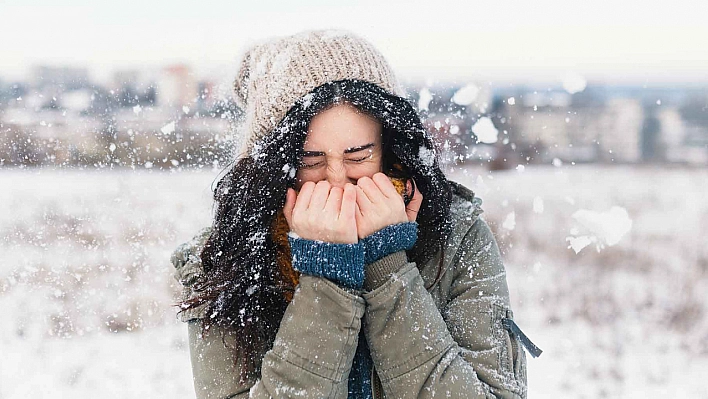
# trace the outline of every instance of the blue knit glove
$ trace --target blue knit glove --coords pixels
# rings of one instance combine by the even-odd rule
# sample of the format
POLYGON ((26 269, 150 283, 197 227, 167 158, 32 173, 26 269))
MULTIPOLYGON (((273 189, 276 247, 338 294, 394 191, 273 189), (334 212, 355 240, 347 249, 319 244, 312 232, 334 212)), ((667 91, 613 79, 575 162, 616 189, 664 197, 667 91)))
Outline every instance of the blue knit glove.
POLYGON ((398 251, 411 249, 414 245, 417 239, 417 222, 405 222, 388 226, 371 234, 360 241, 364 247, 364 263, 368 265, 390 254, 398 251))
POLYGON ((293 237, 289 235, 288 238, 290 245, 293 269, 305 274, 323 277, 344 287, 358 289, 362 289, 364 278, 364 248, 361 242, 354 244, 341 244, 316 241, 293 237))

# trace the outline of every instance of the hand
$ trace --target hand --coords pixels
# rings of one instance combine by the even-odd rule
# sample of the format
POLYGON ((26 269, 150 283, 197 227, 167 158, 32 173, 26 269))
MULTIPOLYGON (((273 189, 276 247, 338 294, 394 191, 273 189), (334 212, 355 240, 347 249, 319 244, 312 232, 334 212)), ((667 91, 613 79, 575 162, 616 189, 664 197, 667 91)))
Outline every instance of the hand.
POLYGON ((423 196, 418 191, 409 205, 410 211, 406 209, 403 199, 386 175, 382 173, 376 173, 372 178, 366 177, 360 178, 357 183, 356 208, 356 224, 358 237, 361 239, 387 226, 415 220, 423 196))
POLYGON ((317 240, 335 243, 345 243, 350 244, 357 243, 357 228, 355 216, 356 198, 356 190, 353 184, 349 183, 343 188, 333 187, 326 181, 321 181, 316 184, 312 182, 305 182, 298 195, 293 189, 289 187, 286 196, 286 203, 283 210, 290 229, 300 237, 309 240, 317 240))

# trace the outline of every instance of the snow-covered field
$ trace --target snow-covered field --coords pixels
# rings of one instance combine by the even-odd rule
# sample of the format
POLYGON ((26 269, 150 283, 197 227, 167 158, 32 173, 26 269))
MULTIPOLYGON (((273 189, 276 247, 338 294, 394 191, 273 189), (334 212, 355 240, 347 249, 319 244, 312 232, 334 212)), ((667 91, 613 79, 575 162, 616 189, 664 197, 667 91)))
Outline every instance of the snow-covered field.
MULTIPOLYGON (((569 166, 533 167, 490 174, 480 169, 460 169, 449 172, 452 179, 472 187, 484 200, 485 218, 491 223, 505 255, 516 322, 544 352, 539 359, 528 359, 530 398, 663 397, 708 398, 708 334, 708 250, 705 245, 708 232, 708 170, 674 168, 569 166), (628 221, 609 211, 615 206, 627 212, 628 221), (602 229, 588 222, 588 215, 602 221, 602 229), (590 243, 577 254, 570 244, 590 243)), ((179 287, 171 276, 170 251, 210 222, 211 202, 210 185, 217 174, 216 170, 169 172, 13 170, 3 168, 0 174, 0 308, 4 313, 0 327, 0 398, 52 397, 57 398, 194 398, 186 337, 186 327, 175 319, 174 300, 179 287)))

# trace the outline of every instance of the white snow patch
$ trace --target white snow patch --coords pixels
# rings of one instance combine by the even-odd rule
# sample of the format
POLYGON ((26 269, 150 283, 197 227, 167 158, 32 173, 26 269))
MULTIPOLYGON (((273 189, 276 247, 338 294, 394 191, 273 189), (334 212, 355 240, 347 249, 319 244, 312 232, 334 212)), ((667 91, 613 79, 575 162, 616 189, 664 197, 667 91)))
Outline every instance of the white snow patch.
POLYGON ((190 107, 185 105, 185 106, 182 107, 182 110, 184 114, 188 114, 190 111, 190 107))
POLYGON ((610 246, 616 245, 632 228, 632 221, 629 217, 626 209, 614 205, 608 212, 600 212, 582 209, 575 212, 572 217, 589 232, 583 235, 578 235, 577 230, 571 232, 576 237, 570 236, 566 238, 570 245, 577 253, 591 243, 595 243, 599 252, 605 245, 610 246))
POLYGON ((285 174, 289 174, 287 175, 291 178, 294 178, 296 174, 297 171, 295 167, 294 169, 290 164, 285 164, 282 169, 285 174))
POLYGON ((493 123, 489 117, 482 117, 473 125, 472 129, 473 133, 477 136, 477 142, 485 143, 490 144, 497 142, 498 132, 493 123))
POLYGON ((585 78, 579 74, 575 73, 569 73, 564 76, 562 80, 562 84, 564 88, 568 93, 572 94, 576 93, 581 92, 586 88, 587 82, 585 78))
POLYGON ((303 109, 307 109, 311 105, 313 97, 313 93, 309 93, 304 96, 303 97, 302 103, 303 109))
POLYGON ((175 121, 173 121, 165 125, 161 128, 161 132, 166 135, 174 133, 175 129, 176 129, 176 125, 175 121))
POLYGON ((533 210, 534 212, 539 214, 543 213, 544 209, 544 202, 542 198, 538 196, 536 196, 533 201, 533 210))
POLYGON ((632 225, 632 221, 629 217, 625 208, 614 206, 607 212, 599 212, 581 209, 575 212, 572 217, 606 243, 607 245, 612 246, 618 243, 623 236, 631 230, 632 225))
POLYGON ((271 74, 280 74, 284 72, 291 60, 291 55, 289 51, 285 51, 280 53, 274 58, 271 69, 271 74))
POLYGON ((476 85, 472 84, 468 84, 457 91, 453 96, 452 101, 457 104, 463 106, 472 104, 477 97, 479 93, 480 89, 476 85))
POLYGON ((422 163, 427 166, 432 167, 434 163, 435 159, 435 151, 424 146, 419 147, 419 153, 418 155, 422 163))
MULTIPOLYGON (((61 96, 60 102, 63 108, 74 111, 82 111, 87 109, 91 107, 91 103, 94 97, 92 92, 88 89, 81 89, 77 90, 63 93, 61 96)), ((56 98, 53 99, 56 101, 56 98)))
POLYGON ((563 165, 563 162, 558 158, 554 158, 552 162, 552 165, 555 167, 559 167, 563 165))
POLYGON ((423 87, 419 92, 418 109, 427 111, 430 103, 431 102, 433 97, 429 90, 430 89, 423 87))
POLYGON ((510 231, 514 230, 516 225, 515 216, 515 212, 511 211, 513 212, 510 213, 506 216, 502 225, 503 228, 510 231))
POLYGON ((594 241, 588 236, 584 236, 574 237, 570 236, 566 238, 570 245, 569 248, 572 248, 575 252, 577 254, 583 249, 594 241))
POLYGON ((523 165, 518 165, 516 168, 517 172, 522 173, 525 171, 525 166, 523 165))
POLYGON ((133 112, 137 115, 138 114, 142 111, 142 107, 139 105, 137 105, 132 108, 133 112))
POLYGON ((542 263, 537 261, 537 263, 536 261, 533 266, 533 270, 536 274, 537 273, 541 270, 542 266, 542 263))

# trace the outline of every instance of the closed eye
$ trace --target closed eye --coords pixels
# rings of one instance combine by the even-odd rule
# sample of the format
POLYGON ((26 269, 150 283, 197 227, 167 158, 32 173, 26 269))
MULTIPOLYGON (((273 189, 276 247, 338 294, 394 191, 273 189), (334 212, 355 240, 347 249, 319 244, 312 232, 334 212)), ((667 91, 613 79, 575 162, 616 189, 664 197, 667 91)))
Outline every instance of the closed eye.
POLYGON ((320 166, 324 164, 323 160, 318 162, 312 163, 308 163, 302 162, 300 165, 301 168, 308 169, 315 168, 320 166))
POLYGON ((352 162, 359 163, 372 158, 373 154, 374 153, 370 153, 367 155, 362 157, 356 158, 351 158, 347 159, 347 161, 352 162))

